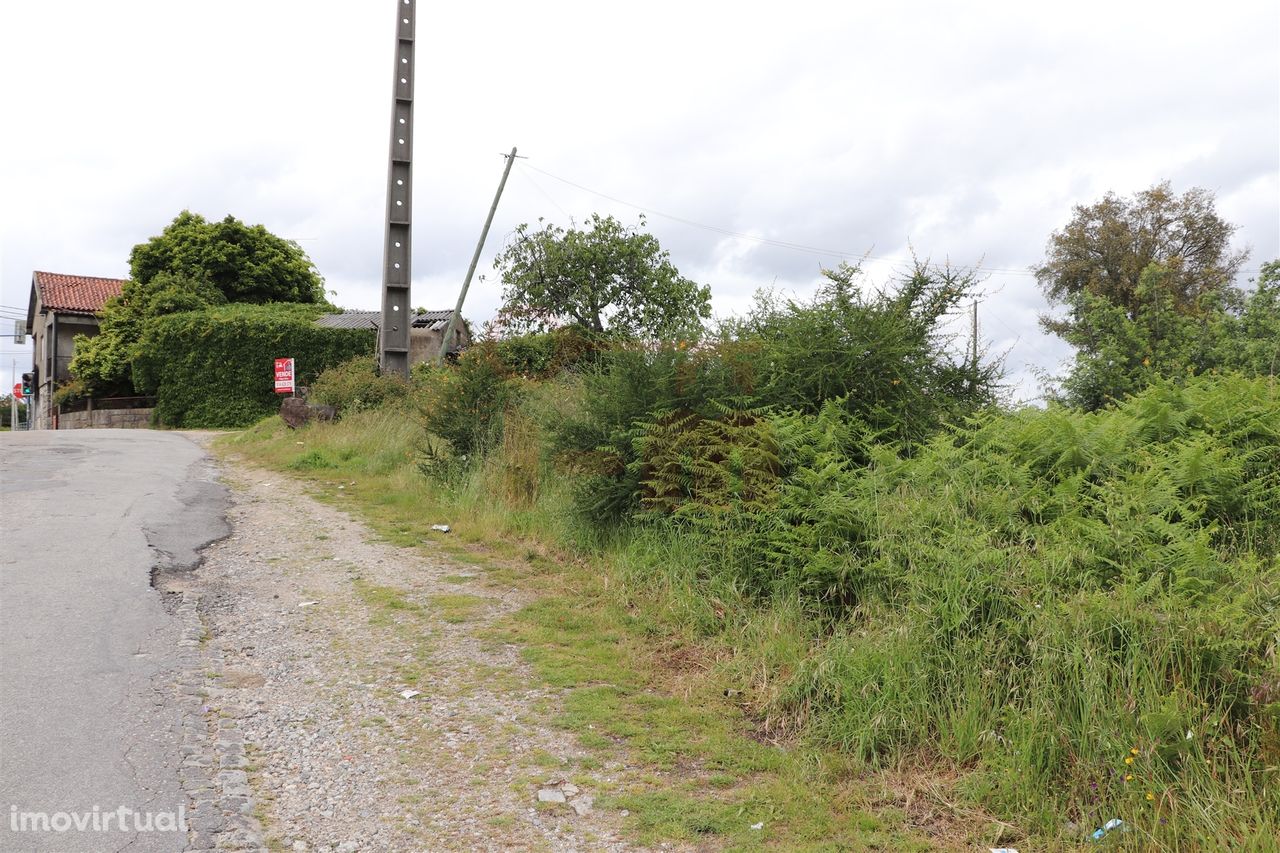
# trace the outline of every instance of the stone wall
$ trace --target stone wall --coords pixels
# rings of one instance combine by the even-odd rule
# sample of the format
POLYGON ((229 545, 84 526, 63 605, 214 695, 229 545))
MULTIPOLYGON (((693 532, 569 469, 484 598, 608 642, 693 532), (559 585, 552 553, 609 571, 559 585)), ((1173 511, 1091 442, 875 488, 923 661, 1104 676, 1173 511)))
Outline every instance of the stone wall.
POLYGON ((107 428, 146 428, 150 426, 153 408, 135 408, 131 409, 106 409, 58 414, 58 429, 107 428))

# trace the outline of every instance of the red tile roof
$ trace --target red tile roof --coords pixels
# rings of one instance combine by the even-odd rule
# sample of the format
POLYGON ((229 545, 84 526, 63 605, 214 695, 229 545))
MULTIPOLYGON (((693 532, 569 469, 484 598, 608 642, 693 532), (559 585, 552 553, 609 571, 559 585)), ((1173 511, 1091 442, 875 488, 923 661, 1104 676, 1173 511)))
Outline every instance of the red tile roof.
POLYGON ((69 275, 38 271, 33 273, 33 285, 38 288, 40 303, 44 309, 81 313, 99 313, 109 298, 120 295, 126 280, 95 277, 69 275))

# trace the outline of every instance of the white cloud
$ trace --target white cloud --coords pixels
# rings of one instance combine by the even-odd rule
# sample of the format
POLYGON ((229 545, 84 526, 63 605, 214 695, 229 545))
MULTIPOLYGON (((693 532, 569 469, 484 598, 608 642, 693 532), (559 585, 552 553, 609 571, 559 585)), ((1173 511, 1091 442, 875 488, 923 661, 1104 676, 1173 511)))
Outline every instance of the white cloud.
MULTIPOLYGON (((1280 147, 1279 10, 1269 2, 1032 4, 1015 2, 868 4, 726 2, 622 4, 500 1, 486 4, 424 4, 418 20, 414 304, 452 305, 501 170, 500 154, 516 143, 537 167, 622 200, 743 234, 902 262, 910 244, 922 255, 994 268, 983 315, 995 349, 1012 345, 1008 360, 1024 395, 1035 394, 1026 365, 1050 366, 1067 352, 1034 325, 1043 302, 1026 270, 1075 205, 1170 178, 1178 189, 1205 185, 1259 262, 1280 254, 1280 147)), ((301 241, 346 306, 378 306, 394 4, 225 0, 216 4, 131 0, 70 2, 7 4, 0 14, 0 112, 7 130, 0 138, 0 304, 25 306, 32 268, 123 276, 130 246, 157 232, 184 206, 215 218, 230 213, 301 241)), ((718 313, 742 310, 756 288, 774 283, 803 294, 839 255, 780 249, 650 215, 649 224, 684 272, 712 284, 718 313)), ((543 217, 562 223, 600 210, 634 221, 636 210, 517 167, 484 255, 490 261, 514 224, 543 217)), ((480 322, 497 307, 501 288, 492 275, 474 288, 466 314, 480 322)))

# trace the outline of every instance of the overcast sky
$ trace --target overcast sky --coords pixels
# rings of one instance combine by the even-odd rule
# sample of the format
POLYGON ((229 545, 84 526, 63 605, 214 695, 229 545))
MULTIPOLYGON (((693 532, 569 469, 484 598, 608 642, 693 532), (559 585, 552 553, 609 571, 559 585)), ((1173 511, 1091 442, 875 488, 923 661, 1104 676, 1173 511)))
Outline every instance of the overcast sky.
MULTIPOLYGON (((871 282, 885 283, 913 248, 919 256, 981 266, 990 273, 981 313, 983 337, 1006 357, 1017 398, 1036 396, 1032 367, 1054 370, 1069 350, 1035 326, 1045 304, 1027 267, 1041 259, 1049 233, 1110 189, 1126 195, 1168 178, 1178 192, 1200 185, 1216 193, 1220 215, 1239 226, 1236 243, 1253 248, 1248 271, 1280 254, 1280 4, 1269 2, 878 3, 792 2, 423 2, 418 16, 413 304, 451 308, 510 147, 529 157, 513 171, 482 261, 483 273, 515 224, 540 218, 566 225, 598 210, 633 222, 641 209, 683 273, 710 286, 718 315, 742 311, 757 288, 773 285, 806 296, 822 267, 868 255, 871 282)), ((343 307, 378 308, 396 3, 391 1, 176 0, 12 0, 0 10, 0 318, 26 311, 32 269, 125 278, 130 247, 159 232, 183 208, 217 219, 229 213, 300 242, 343 307)), ((491 274, 473 289, 464 314, 478 324, 493 315, 502 286, 491 274)), ((4 338, 1 377, 31 353, 4 338)))

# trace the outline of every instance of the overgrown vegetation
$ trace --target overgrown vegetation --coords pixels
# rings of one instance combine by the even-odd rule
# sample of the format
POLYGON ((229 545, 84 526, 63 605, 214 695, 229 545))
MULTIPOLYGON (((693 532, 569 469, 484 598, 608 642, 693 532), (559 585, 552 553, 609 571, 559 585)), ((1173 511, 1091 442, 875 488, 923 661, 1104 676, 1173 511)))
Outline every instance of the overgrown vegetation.
POLYGON ((214 428, 248 425, 277 410, 280 403, 270 382, 274 359, 287 354, 295 359, 297 384, 308 385, 323 369, 371 352, 374 346, 374 332, 323 328, 313 324, 321 309, 317 306, 251 305, 226 305, 216 308, 178 313, 156 318, 146 325, 134 363, 134 378, 139 391, 158 397, 154 416, 161 425, 191 428, 214 428))
MULTIPOLYGON (((308 257, 297 244, 274 235, 261 225, 249 226, 231 216, 212 223, 198 215, 184 210, 159 235, 133 247, 130 256, 130 280, 124 284, 121 295, 108 301, 102 312, 98 335, 77 337, 70 370, 76 381, 73 393, 79 396, 130 396, 148 383, 134 376, 135 361, 148 354, 153 361, 162 354, 146 353, 148 324, 159 317, 231 304, 293 304, 326 305, 322 280, 308 257)), ((243 425, 241 421, 223 425, 243 425)))
POLYGON ((347 415, 366 410, 377 408, 405 398, 409 391, 409 385, 397 376, 379 374, 376 355, 369 353, 328 368, 321 372, 310 385, 309 399, 316 403, 333 406, 340 414, 347 415))
POLYGON ((885 816, 909 814, 918 789, 938 808, 916 822, 937 846, 1075 847, 1114 817, 1125 823, 1107 842, 1135 849, 1266 849, 1280 834, 1280 388, 1267 364, 1275 344, 1275 264, 1266 265, 1256 291, 1237 301, 1211 256, 1200 287, 1162 259, 1116 268, 1137 278, 1087 282, 1062 294, 1088 309, 1072 316, 1072 333, 1106 327, 1094 350, 1081 350, 1076 376, 1103 390, 1077 407, 1007 409, 998 404, 999 365, 954 348, 941 328, 975 285, 967 274, 922 265, 884 292, 866 287, 851 267, 831 271, 811 301, 761 296, 752 312, 707 334, 664 341, 609 341, 576 332, 481 343, 452 366, 420 370, 406 401, 357 414, 353 423, 311 427, 302 449, 267 423, 238 440, 242 450, 317 478, 360 477, 346 493, 411 543, 424 518, 444 515, 464 538, 514 541, 530 560, 549 550, 570 559, 535 571, 541 598, 508 627, 546 680, 568 690, 565 722, 590 749, 626 748, 657 769, 679 766, 688 786, 634 785, 614 800, 643 840, 719 838, 792 847, 911 847, 919 838, 885 816), (757 837, 743 818, 768 803, 776 824, 757 837), (869 785, 901 790, 903 777, 916 780, 910 797, 868 800, 869 785))
POLYGON ((1236 228, 1216 215, 1213 194, 1198 188, 1177 196, 1165 182, 1126 199, 1110 194, 1094 205, 1077 207, 1069 224, 1050 238, 1046 259, 1035 272, 1050 302, 1066 310, 1059 314, 1041 316, 1043 327, 1068 341, 1076 351, 1075 362, 1057 389, 1068 403, 1093 410, 1120 400, 1160 379, 1178 379, 1214 371, 1236 371, 1253 376, 1273 376, 1280 361, 1280 260, 1263 265, 1251 291, 1233 283, 1249 252, 1232 250, 1229 243, 1236 228))

